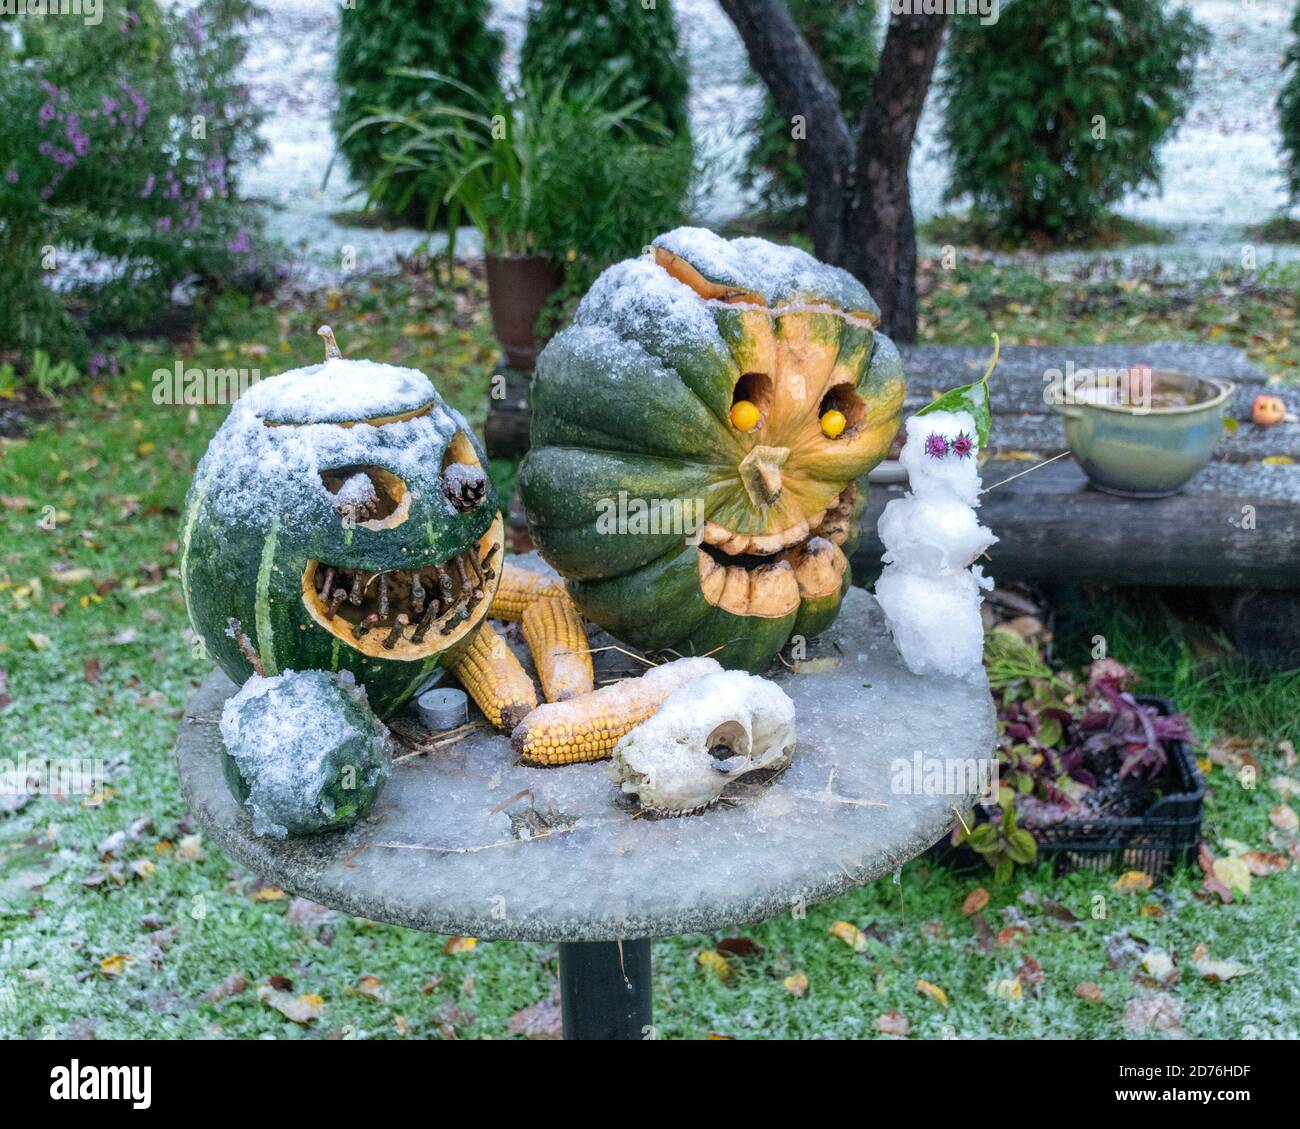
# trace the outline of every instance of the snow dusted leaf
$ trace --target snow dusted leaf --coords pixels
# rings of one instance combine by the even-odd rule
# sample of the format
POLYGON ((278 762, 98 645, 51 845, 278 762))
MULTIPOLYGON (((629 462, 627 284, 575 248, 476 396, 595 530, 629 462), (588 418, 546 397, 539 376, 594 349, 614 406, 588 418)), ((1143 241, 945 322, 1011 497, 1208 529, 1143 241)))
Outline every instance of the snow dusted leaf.
POLYGON ((830 928, 829 933, 851 947, 856 952, 863 952, 867 946, 867 940, 865 934, 853 923, 846 921, 837 921, 830 928))
POLYGON ((1026 955, 1021 961, 1017 971, 1016 977, 1026 988, 1036 988, 1045 980, 1046 976, 1041 964, 1036 958, 1026 955))
POLYGON ((1294 809, 1284 804, 1279 804, 1269 810, 1269 821, 1278 830, 1289 833, 1293 833, 1300 829, 1300 818, 1294 809))
POLYGON ((48 635, 41 633, 35 633, 29 632, 26 636, 32 648, 38 651, 42 651, 49 647, 50 643, 50 639, 48 635))
POLYGON ((292 1022, 306 1024, 319 1018, 324 1014, 325 1002, 319 995, 306 993, 295 996, 287 992, 276 989, 269 984, 259 986, 257 991, 258 997, 263 1003, 279 1012, 292 1022))
POLYGON ((1142 957, 1141 965, 1147 976, 1162 986, 1168 986, 1176 981, 1180 975, 1168 953, 1161 950, 1151 950, 1142 957))
POLYGON ((876 1027, 882 1034, 897 1037, 906 1037, 910 1030, 910 1023, 906 1016, 895 1010, 878 1016, 876 1020, 876 1027))
POLYGON ((993 997, 1010 1001, 1016 1001, 1023 998, 1023 984, 1018 978, 1009 978, 1011 979, 989 980, 986 991, 993 997))
POLYGON ((1158 993, 1132 999, 1126 1005, 1123 1016, 1123 1024, 1128 1033, 1137 1035, 1153 1032, 1164 1032, 1176 1036, 1181 1035, 1182 1007, 1181 1002, 1167 993, 1158 993))
POLYGON ((917 979, 915 986, 917 992, 934 1000, 945 1008, 949 1007, 947 994, 943 989, 932 983, 923 979, 917 979))
POLYGON ((1197 945, 1192 955, 1192 963, 1194 968, 1204 979, 1215 982, 1231 979, 1247 974, 1252 970, 1235 960, 1212 959, 1209 955, 1208 946, 1202 943, 1197 945))
POLYGON ((203 999, 208 1002, 216 1002, 222 999, 240 994, 246 990, 248 982, 246 977, 241 973, 232 973, 224 979, 204 993, 203 999))
POLYGON ((458 936, 452 936, 444 943, 444 952, 448 955, 458 955, 472 952, 477 944, 477 939, 472 937, 458 936))
POLYGON ((534 1003, 514 1013, 508 1021, 508 1030, 510 1034, 519 1035, 532 1040, 559 1040, 563 1038, 561 1005, 558 994, 553 993, 550 998, 534 1003))
POLYGON ((722 954, 714 950, 705 950, 698 954, 697 960, 700 965, 711 972, 720 980, 725 980, 730 977, 731 971, 726 959, 722 954))
POLYGON ((1246 852, 1239 856, 1253 876, 1260 877, 1271 875, 1286 869, 1290 866, 1289 860, 1281 854, 1253 850, 1246 852))
POLYGON ((337 916, 338 912, 305 898, 295 897, 290 903, 286 911, 285 917, 288 922, 310 928, 314 928, 321 923, 337 916))
POLYGON ((124 954, 114 954, 101 960, 100 965, 101 970, 105 975, 112 976, 121 975, 133 958, 124 954))
POLYGON ((177 844, 174 857, 179 861, 186 862, 195 862, 202 861, 206 858, 206 854, 201 845, 201 835, 196 833, 182 837, 177 844))
POLYGON ((382 988, 382 980, 378 977, 371 975, 363 975, 358 980, 356 984, 351 990, 356 995, 378 1002, 387 1002, 389 997, 387 992, 382 988))
POLYGON ((1101 988, 1093 982, 1084 981, 1075 986, 1074 991, 1075 996, 1093 1004, 1100 1004, 1104 1002, 1104 996, 1101 988))
POLYGON ((809 990, 809 981, 807 975, 800 970, 786 977, 783 983, 785 991, 790 995, 796 998, 803 998, 809 990))
POLYGON ((725 938, 717 943, 717 949, 726 955, 737 957, 748 957, 762 954, 763 947, 752 939, 744 936, 725 938))
POLYGON ((1249 896, 1251 889, 1251 876, 1248 866, 1241 858, 1226 857, 1213 860, 1213 876, 1225 887, 1232 891, 1239 892, 1244 896, 1249 896))
POLYGON ((961 907, 962 914, 969 917, 979 912, 986 907, 989 901, 989 893, 984 887, 977 887, 966 896, 961 907))

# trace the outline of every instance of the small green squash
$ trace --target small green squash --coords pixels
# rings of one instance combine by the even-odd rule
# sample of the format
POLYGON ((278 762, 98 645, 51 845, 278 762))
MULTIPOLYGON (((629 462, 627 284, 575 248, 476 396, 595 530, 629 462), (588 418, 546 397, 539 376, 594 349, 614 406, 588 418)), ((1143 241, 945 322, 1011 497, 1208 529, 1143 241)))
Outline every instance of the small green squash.
POLYGON ((520 484, 530 528, 542 556, 563 575, 582 613, 614 634, 641 648, 712 654, 726 667, 760 671, 793 636, 811 636, 830 626, 852 577, 847 562, 865 503, 866 473, 884 457, 899 427, 905 387, 898 350, 877 328, 880 311, 855 278, 797 249, 748 238, 728 241, 701 229, 679 229, 655 240, 647 257, 616 264, 596 281, 572 321, 540 356, 532 386, 532 449, 521 467, 520 484))
POLYGON ((188 495, 181 527, 181 583, 192 625, 211 656, 233 680, 242 684, 256 668, 269 677, 285 670, 350 671, 367 690, 371 707, 385 717, 460 653, 485 618, 502 569, 503 529, 483 450, 461 415, 445 405, 426 376, 416 370, 342 359, 332 345, 325 363, 271 377, 252 386, 236 403, 200 462, 188 495))

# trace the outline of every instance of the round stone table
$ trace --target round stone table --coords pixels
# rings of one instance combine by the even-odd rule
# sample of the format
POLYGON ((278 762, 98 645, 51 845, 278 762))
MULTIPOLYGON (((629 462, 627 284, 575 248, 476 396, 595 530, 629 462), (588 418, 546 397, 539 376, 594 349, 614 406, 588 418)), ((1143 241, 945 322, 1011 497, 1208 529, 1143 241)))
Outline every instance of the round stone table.
MULTIPOLYGON (((401 756, 371 815, 347 831, 281 840, 253 835, 250 816, 236 803, 223 778, 218 717, 234 685, 215 671, 191 697, 177 744, 176 760, 186 800, 207 834, 240 863, 290 892, 354 915, 435 933, 559 943, 565 1037, 641 1038, 649 1023, 650 937, 714 930, 804 908, 901 866, 944 835, 989 781, 997 723, 986 683, 913 675, 902 666, 873 597, 852 588, 836 623, 791 670, 779 663, 769 672, 796 704, 798 744, 791 768, 773 781, 740 780, 720 805, 699 816, 654 820, 639 817, 608 775, 608 762, 544 769, 516 765, 507 737, 483 729, 435 753, 401 756)), ((597 679, 632 670, 627 657, 613 650, 597 654, 597 679)))

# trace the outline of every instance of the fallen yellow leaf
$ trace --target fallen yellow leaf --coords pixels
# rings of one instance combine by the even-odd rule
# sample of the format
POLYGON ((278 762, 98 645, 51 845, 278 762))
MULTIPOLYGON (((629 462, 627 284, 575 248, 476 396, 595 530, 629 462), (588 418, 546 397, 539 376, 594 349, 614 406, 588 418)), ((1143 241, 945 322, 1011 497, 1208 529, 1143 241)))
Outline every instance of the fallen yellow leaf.
POLYGON ((254 902, 268 902, 283 899, 287 897, 286 892, 278 886, 270 885, 258 889, 253 895, 254 902))
POLYGON ((837 921, 830 927, 829 934, 841 940, 856 952, 861 952, 865 950, 867 942, 865 936, 859 928, 851 922, 843 921, 837 921))
POLYGON ((918 993, 932 998, 944 1008, 948 1008, 948 997, 943 989, 923 979, 918 979, 915 986, 918 993))
POLYGON ((809 987, 809 981, 805 973, 801 971, 792 974, 784 979, 784 987, 788 994, 797 998, 802 998, 807 994, 809 987))
POLYGON ((1251 888, 1251 877, 1249 869, 1245 861, 1237 857, 1225 857, 1215 859, 1212 867, 1215 878, 1231 890, 1238 891, 1244 896, 1248 896, 1251 888))
POLYGON ((101 960, 100 965, 104 974, 112 976, 121 974, 125 969, 126 965, 132 962, 132 958, 123 954, 115 954, 101 960))
POLYGON ((1128 893, 1150 889, 1153 884, 1152 876, 1142 871, 1135 870, 1123 873, 1113 884, 1113 888, 1119 892, 1128 893))
POLYGON ((967 916, 971 916, 987 906, 989 899, 988 891, 982 887, 977 887, 968 894, 962 903, 961 912, 967 916))
POLYGON ((731 974, 726 958, 716 951, 712 950, 706 950, 698 954, 697 960, 700 965, 712 972, 721 980, 726 980, 731 974))
POLYGON ((449 955, 454 955, 466 953, 473 951, 477 943, 476 937, 453 936, 448 939, 444 946, 444 952, 449 955))

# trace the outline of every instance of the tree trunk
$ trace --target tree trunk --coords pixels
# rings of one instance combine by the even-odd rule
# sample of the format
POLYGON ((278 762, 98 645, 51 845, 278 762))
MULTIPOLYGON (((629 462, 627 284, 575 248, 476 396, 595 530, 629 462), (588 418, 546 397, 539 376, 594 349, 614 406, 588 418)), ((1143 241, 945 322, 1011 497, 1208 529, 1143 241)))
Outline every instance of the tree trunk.
POLYGON ((719 0, 739 31, 754 70, 764 79, 781 114, 793 123, 799 117, 805 122, 806 138, 797 142, 795 151, 806 180, 811 233, 818 257, 849 270, 869 288, 881 307, 883 328, 900 341, 915 341, 917 328, 916 288, 916 245, 908 175, 911 147, 945 29, 945 16, 892 16, 871 98, 855 138, 845 122, 836 93, 781 0, 719 0))
POLYGON ((846 255, 841 264, 868 286, 881 308, 882 322, 898 342, 915 342, 917 331, 916 275, 917 248, 910 198, 909 164, 914 138, 945 30, 945 16, 902 15, 892 17, 871 95, 859 132, 852 185, 844 222, 846 255))
POLYGON ((796 136, 796 156, 805 175, 810 226, 816 255, 824 260, 839 264, 843 253, 844 217, 854 145, 840 107, 838 94, 795 24, 783 0, 720 0, 721 6, 738 29, 752 66, 767 86, 781 115, 785 118, 792 131, 801 123, 803 136, 796 136))

